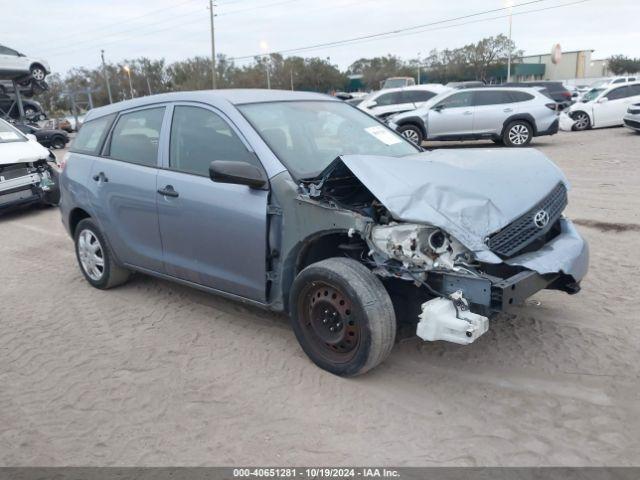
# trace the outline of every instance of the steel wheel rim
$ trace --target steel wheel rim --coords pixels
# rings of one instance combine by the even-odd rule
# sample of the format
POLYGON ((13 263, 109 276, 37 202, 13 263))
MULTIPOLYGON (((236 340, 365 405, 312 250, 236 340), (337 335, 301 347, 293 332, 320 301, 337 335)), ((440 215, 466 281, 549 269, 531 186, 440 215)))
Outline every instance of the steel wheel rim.
POLYGON ((91 231, 87 229, 81 231, 78 237, 78 255, 83 269, 89 278, 95 281, 99 281, 103 277, 105 264, 104 261, 104 254, 102 246, 96 235, 91 231))
POLYGON ((525 143, 529 137, 529 129, 525 125, 519 124, 513 126, 509 131, 509 139, 512 144, 517 145, 521 145, 525 143))
POLYGON ((576 128, 583 129, 587 127, 588 123, 588 118, 586 114, 582 113, 582 114, 577 115, 576 122, 576 128))
POLYGON ((360 323, 353 312, 352 303, 337 287, 324 282, 312 282, 302 293, 298 305, 298 320, 304 336, 315 353, 324 359, 333 363, 344 363, 350 361, 356 355, 362 337, 360 323))
POLYGON ((408 140, 416 144, 419 142, 419 137, 418 133, 413 130, 406 130, 402 132, 402 136, 408 140))
POLYGON ((32 71, 32 77, 37 80, 43 80, 45 76, 44 71, 41 69, 37 68, 32 71))

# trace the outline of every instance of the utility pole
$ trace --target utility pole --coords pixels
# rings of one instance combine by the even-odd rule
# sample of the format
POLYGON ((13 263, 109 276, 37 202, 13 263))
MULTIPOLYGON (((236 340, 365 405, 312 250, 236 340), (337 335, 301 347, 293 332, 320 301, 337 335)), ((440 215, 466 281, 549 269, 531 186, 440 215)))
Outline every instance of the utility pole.
POLYGON ((153 95, 150 83, 148 76, 145 76, 148 89, 149 95, 153 95))
POLYGON ((271 89, 270 73, 269 62, 270 64, 270 56, 266 61, 265 63, 267 80, 267 88, 270 89, 271 89))
POLYGON ((506 5, 509 9, 509 48, 508 53, 507 76, 507 82, 511 82, 511 50, 512 28, 512 14, 513 0, 507 0, 506 5))
POLYGON ((127 65, 126 65, 123 67, 126 72, 128 76, 130 92, 131 99, 135 98, 134 97, 133 87, 132 85, 131 72, 130 67, 127 65))
POLYGON ((112 103, 113 103, 112 95, 110 86, 108 73, 105 61, 104 54, 104 49, 101 50, 101 55, 103 70, 104 75, 107 88, 108 96, 110 105, 112 103))
POLYGON ((294 90, 294 86, 293 73, 293 69, 291 69, 290 72, 291 89, 293 92, 294 90))
POLYGON ((212 88, 215 89, 217 88, 216 79, 216 69, 215 46, 214 13, 214 5, 213 0, 209 0, 210 19, 211 37, 211 54, 212 76, 212 88))

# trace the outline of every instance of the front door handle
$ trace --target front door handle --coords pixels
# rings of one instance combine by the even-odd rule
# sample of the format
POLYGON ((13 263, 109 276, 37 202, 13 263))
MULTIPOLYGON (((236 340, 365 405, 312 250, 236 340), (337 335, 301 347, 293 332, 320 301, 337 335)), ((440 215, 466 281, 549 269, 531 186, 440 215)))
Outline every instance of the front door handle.
POLYGON ((467 115, 472 115, 473 112, 471 111, 466 111, 462 114, 467 115))
POLYGON ((98 182, 101 181, 106 183, 107 181, 108 183, 108 178, 105 174, 106 173, 102 172, 102 171, 92 177, 94 181, 98 182))
POLYGON ((164 196, 171 197, 179 197, 179 192, 175 191, 172 185, 167 185, 157 191, 160 194, 164 196))
POLYGON ((513 109, 511 108, 506 108, 503 110, 506 114, 507 113, 513 112, 513 109))

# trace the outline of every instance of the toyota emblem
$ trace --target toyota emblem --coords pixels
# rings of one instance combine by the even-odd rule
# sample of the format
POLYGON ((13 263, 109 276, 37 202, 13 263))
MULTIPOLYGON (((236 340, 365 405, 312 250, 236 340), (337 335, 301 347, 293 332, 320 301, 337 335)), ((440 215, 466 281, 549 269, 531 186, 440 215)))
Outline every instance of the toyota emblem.
POLYGON ((541 229, 545 227, 549 222, 550 218, 548 212, 544 210, 540 210, 535 214, 533 218, 533 222, 537 228, 541 229))

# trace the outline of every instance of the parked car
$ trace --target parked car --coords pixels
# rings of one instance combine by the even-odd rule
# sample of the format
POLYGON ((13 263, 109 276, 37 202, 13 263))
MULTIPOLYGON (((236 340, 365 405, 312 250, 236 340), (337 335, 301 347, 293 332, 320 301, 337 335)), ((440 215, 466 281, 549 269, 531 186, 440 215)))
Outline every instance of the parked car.
POLYGON ((638 104, 633 105, 628 109, 627 113, 623 118, 624 125, 629 128, 639 133, 640 133, 640 103, 636 103, 638 104))
POLYGON ((420 107, 427 101, 442 92, 451 90, 439 84, 428 84, 426 85, 419 85, 400 88, 393 88, 381 90, 370 95, 357 104, 359 108, 379 118, 383 119, 390 115, 413 110, 420 107))
POLYGON ((456 89, 475 88, 484 87, 485 83, 481 81, 459 81, 457 82, 450 82, 445 85, 447 87, 456 89))
POLYGON ((479 89, 452 90, 441 94, 429 100, 419 109, 387 118, 389 126, 414 143, 420 144, 425 140, 469 140, 488 139, 513 147, 520 147, 528 145, 533 137, 557 133, 559 120, 556 111, 556 104, 536 88, 483 87, 479 89))
POLYGON ((598 88, 602 88, 620 84, 632 83, 640 80, 640 77, 633 75, 635 76, 624 76, 610 77, 598 80, 594 82, 589 85, 589 89, 598 88))
POLYGON ((58 129, 39 128, 34 126, 23 124, 16 124, 15 127, 23 133, 26 134, 31 134, 35 136, 38 142, 45 147, 50 147, 56 149, 63 149, 69 141, 69 137, 65 131, 58 129))
POLYGON ((573 101, 573 94, 566 88, 562 82, 556 81, 531 81, 529 82, 510 82, 502 84, 501 86, 526 87, 542 87, 546 88, 550 96, 558 104, 558 110, 563 110, 571 105, 573 101))
POLYGON ((391 77, 386 79, 381 88, 381 89, 406 87, 415 85, 415 79, 412 77, 391 77))
POLYGON ((5 46, 0 45, 0 76, 6 79, 20 78, 22 84, 28 84, 32 80, 39 81, 43 81, 50 72, 49 63, 41 59, 27 57, 25 55, 5 46))
POLYGON ((42 125, 43 128, 61 130, 65 131, 67 133, 72 133, 73 131, 72 125, 70 121, 65 118, 55 118, 47 121, 42 125))
MULTIPOLYGON (((10 94, 6 96, 0 96, 0 118, 4 117, 17 120, 20 119, 18 104, 15 96, 10 94)), ((36 121, 45 120, 47 117, 40 104, 40 103, 33 100, 22 99, 23 109, 26 119, 36 121)))
POLYGON ((632 83, 616 84, 606 87, 592 89, 583 96, 581 101, 574 104, 569 108, 568 113, 575 122, 573 130, 585 130, 591 128, 598 128, 623 125, 623 118, 629 107, 633 104, 640 102, 640 82, 632 83))
POLYGON ((25 135, 7 122, 0 119, 0 212, 11 208, 31 204, 57 204, 59 199, 58 178, 58 170, 55 163, 55 157, 45 148, 36 142, 34 137, 25 135))
MULTIPOLYGON (((21 96, 29 98, 47 91, 49 87, 46 81, 33 81, 25 86, 18 84, 21 96)), ((2 96, 15 93, 15 89, 12 80, 0 80, 0 96, 2 96)))
POLYGON ((393 347, 398 321, 412 324, 420 338, 470 344, 488 329, 490 312, 500 311, 544 288, 576 293, 588 267, 588 247, 563 212, 567 202, 568 183, 557 167, 537 150, 443 150, 426 153, 370 116, 334 98, 314 93, 251 89, 180 92, 143 97, 91 110, 66 159, 61 177, 61 211, 63 223, 74 241, 80 271, 91 285, 103 290, 124 283, 135 270, 290 315, 294 332, 306 354, 320 367, 345 377, 362 373, 382 362, 393 347))

